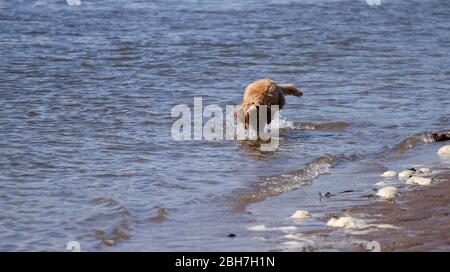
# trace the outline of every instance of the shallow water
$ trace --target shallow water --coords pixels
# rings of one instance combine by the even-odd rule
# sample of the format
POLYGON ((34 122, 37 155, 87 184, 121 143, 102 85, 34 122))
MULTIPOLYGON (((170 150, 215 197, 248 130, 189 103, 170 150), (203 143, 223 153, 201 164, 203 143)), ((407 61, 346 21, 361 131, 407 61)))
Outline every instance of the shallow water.
MULTIPOLYGON (((370 6, 364 1, 193 1, 82 1, 81 6, 69 6, 63 1, 0 1, 0 250, 66 250, 67 241, 80 241, 83 250, 285 250, 279 234, 262 236, 246 230, 250 226, 292 224, 285 218, 298 209, 306 209, 318 215, 340 210, 365 199, 340 194, 329 204, 325 201, 318 202, 317 192, 341 192, 347 190, 369 190, 375 179, 389 164, 398 161, 410 145, 398 145, 418 133, 450 128, 450 24, 450 3, 446 1, 416 1, 386 0, 379 6, 370 6), (279 82, 293 82, 306 92, 303 98, 289 97, 282 115, 292 126, 282 129, 280 147, 276 152, 262 153, 255 144, 233 141, 193 141, 175 142, 170 135, 172 123, 171 108, 178 104, 192 105, 194 96, 203 96, 203 104, 239 104, 245 85, 259 78, 271 78, 279 82), (227 237, 230 232, 238 235, 232 239, 227 237)), ((305 230, 323 227, 321 220, 312 220, 305 230)))

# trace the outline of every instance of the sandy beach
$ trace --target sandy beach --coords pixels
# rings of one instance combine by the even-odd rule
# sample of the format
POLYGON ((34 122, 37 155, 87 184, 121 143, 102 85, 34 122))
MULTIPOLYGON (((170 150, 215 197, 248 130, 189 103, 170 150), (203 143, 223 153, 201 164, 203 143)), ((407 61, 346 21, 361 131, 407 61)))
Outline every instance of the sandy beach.
MULTIPOLYGON (((398 228, 377 230, 364 235, 359 235, 358 239, 364 239, 368 241, 376 241, 380 243, 381 247, 381 251, 447 251, 450 247, 450 167, 445 169, 441 169, 438 174, 432 175, 436 183, 430 186, 415 186, 401 195, 396 199, 392 201, 380 201, 366 205, 349 209, 349 213, 356 213, 365 214, 370 217, 375 219, 374 224, 389 224, 398 228)), ((358 247, 351 249, 357 251, 358 247)), ((365 251, 367 248, 359 248, 365 251)))

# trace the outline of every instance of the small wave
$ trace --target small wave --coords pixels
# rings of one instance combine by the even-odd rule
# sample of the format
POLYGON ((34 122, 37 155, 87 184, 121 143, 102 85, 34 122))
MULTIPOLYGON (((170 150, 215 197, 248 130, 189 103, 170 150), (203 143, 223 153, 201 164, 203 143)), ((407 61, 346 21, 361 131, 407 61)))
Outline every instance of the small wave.
POLYGON ((122 241, 126 241, 130 239, 130 236, 126 233, 124 229, 120 227, 115 227, 111 232, 110 234, 109 234, 102 230, 96 230, 95 232, 95 236, 101 243, 101 245, 110 247, 116 245, 118 242, 122 241))
POLYGON ((393 151, 401 153, 405 152, 410 149, 422 144, 446 141, 450 140, 450 130, 445 130, 447 131, 435 132, 428 132, 415 135, 411 137, 407 138, 393 148, 392 149, 393 151))
POLYGON ((337 163, 336 158, 329 156, 315 158, 311 163, 306 164, 304 168, 289 174, 270 177, 263 177, 261 181, 254 184, 251 189, 238 195, 236 210, 240 211, 244 210, 247 205, 264 200, 268 197, 279 195, 285 192, 291 191, 296 189, 303 185, 307 185, 311 183, 312 180, 322 175, 329 173, 330 168, 337 163))
POLYGON ((296 122, 294 123, 293 124, 293 128, 301 130, 308 130, 329 131, 341 131, 347 129, 350 125, 349 123, 341 122, 320 123, 300 122, 296 122))
POLYGON ((161 208, 158 208, 157 214, 149 218, 150 221, 153 222, 158 222, 162 221, 166 219, 168 214, 167 210, 165 208, 159 207, 161 208))
POLYGON ((274 128, 281 129, 286 129, 286 128, 290 129, 294 129, 295 127, 293 123, 285 118, 287 117, 281 117, 280 115, 280 118, 277 118, 272 121, 269 126, 270 126, 270 129, 276 129, 274 128))
MULTIPOLYGON (((239 211, 243 211, 249 204, 262 201, 269 197, 276 196, 286 192, 294 190, 304 185, 309 185, 313 179, 325 174, 328 174, 330 169, 338 162, 355 161, 373 156, 382 156, 389 152, 404 152, 409 149, 421 144, 450 140, 450 130, 438 132, 428 132, 415 135, 404 140, 393 148, 372 154, 353 154, 318 157, 309 163, 303 168, 297 171, 277 176, 262 177, 261 180, 255 183, 249 188, 237 193, 234 210, 239 211)), ((312 130, 345 130, 350 124, 343 122, 337 122, 316 124, 310 123, 293 123, 283 118, 280 123, 274 123, 281 128, 312 130)))
POLYGON ((125 205, 114 199, 110 198, 96 198, 92 203, 102 210, 86 220, 86 222, 90 222, 96 225, 105 220, 109 222, 109 223, 105 225, 101 224, 104 228, 95 228, 95 237, 99 240, 101 245, 110 247, 115 245, 120 242, 125 241, 130 239, 130 235, 128 233, 130 226, 132 223, 131 214, 125 205))
MULTIPOLYGON (((243 210, 248 204, 261 201, 268 197, 274 196, 297 189, 301 186, 310 184, 312 180, 324 174, 328 174, 330 169, 338 162, 358 160, 365 156, 355 154, 350 155, 332 156, 324 156, 316 158, 310 163, 306 164, 304 168, 294 172, 277 176, 267 177, 263 177, 261 182, 255 184, 247 191, 239 195, 237 210, 243 210)), ((393 151, 402 152, 421 144, 450 140, 450 130, 445 131, 422 133, 406 139, 395 147, 394 146, 393 151)), ((320 129, 329 129, 344 128, 348 126, 348 123, 325 123, 321 125, 320 129)), ((306 122, 301 125, 305 126, 306 122)), ((295 127, 298 128, 298 123, 295 127)))
POLYGON ((284 117, 280 115, 280 117, 273 120, 271 124, 270 123, 271 128, 277 128, 281 130, 284 129, 309 130, 326 131, 342 131, 347 129, 351 125, 350 123, 342 122, 315 123, 309 122, 293 122, 284 117))

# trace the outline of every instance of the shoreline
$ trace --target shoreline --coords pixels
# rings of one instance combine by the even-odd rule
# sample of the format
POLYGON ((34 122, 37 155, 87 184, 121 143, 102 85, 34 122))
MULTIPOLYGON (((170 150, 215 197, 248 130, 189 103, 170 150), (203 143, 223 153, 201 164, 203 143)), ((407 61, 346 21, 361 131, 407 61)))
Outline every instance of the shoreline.
MULTIPOLYGON (((450 245, 450 167, 438 169, 436 174, 431 175, 435 181, 433 185, 427 186, 413 186, 393 201, 379 201, 348 209, 350 213, 364 214, 371 218, 375 224, 387 224, 395 226, 397 229, 378 229, 366 234, 358 235, 358 239, 363 239, 367 241, 376 241, 380 243, 381 247, 381 251, 449 251, 450 245)), ((366 251, 366 248, 356 247, 349 250, 359 251, 362 250, 366 251)))
POLYGON ((402 169, 398 165, 403 165, 405 171, 409 167, 431 167, 431 173, 418 173, 412 176, 425 179, 432 178, 431 184, 416 184, 408 183, 406 179, 395 176, 383 176, 387 184, 379 185, 372 183, 373 187, 361 196, 368 200, 334 211, 329 211, 315 217, 327 227, 320 226, 314 230, 308 230, 302 233, 302 237, 309 237, 317 239, 307 247, 299 244, 296 250, 305 251, 328 251, 367 252, 373 250, 373 241, 377 246, 375 252, 426 252, 430 251, 446 252, 450 251, 450 157, 440 156, 440 162, 433 161, 433 157, 437 155, 434 150, 430 157, 429 148, 423 146, 419 150, 393 163, 393 168, 402 169), (396 189, 394 193, 387 198, 377 194, 382 188, 396 189), (418 160, 414 155, 421 154, 430 159, 429 163, 424 164, 423 157, 418 160))
MULTIPOLYGON (((334 168, 333 174, 321 176, 318 181, 310 184, 302 190, 271 199, 266 203, 259 204, 259 208, 252 207, 251 212, 264 216, 264 210, 268 207, 279 209, 282 216, 276 218, 276 225, 269 217, 246 229, 262 233, 279 232, 280 247, 274 250, 287 251, 345 251, 368 252, 371 241, 379 243, 381 252, 400 251, 450 251, 450 157, 438 155, 442 142, 433 138, 432 133, 422 133, 406 139, 414 139, 412 144, 409 140, 407 147, 389 153, 382 157, 376 156, 364 162, 355 162, 340 168, 334 168), (339 185, 333 188, 337 180, 341 180, 345 187, 339 185), (409 168, 412 173, 408 178, 404 176, 409 168), (309 196, 320 195, 318 202, 309 196), (379 194, 382 189, 387 189, 384 194, 379 194), (331 189, 324 195, 324 188, 331 189), (401 176, 392 170, 399 171, 401 176), (306 199, 303 203, 298 199, 306 199), (340 188, 349 190, 339 191, 340 188), (284 203, 281 207, 276 205, 284 203)), ((268 237, 262 237, 263 241, 268 237)))

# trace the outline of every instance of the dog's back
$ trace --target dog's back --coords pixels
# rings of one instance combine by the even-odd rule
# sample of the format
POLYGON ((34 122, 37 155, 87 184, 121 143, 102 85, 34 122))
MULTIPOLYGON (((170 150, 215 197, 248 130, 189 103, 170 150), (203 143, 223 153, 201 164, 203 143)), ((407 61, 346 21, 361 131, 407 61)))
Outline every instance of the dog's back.
POLYGON ((280 110, 285 106, 285 100, 284 95, 302 96, 304 94, 299 90, 292 84, 276 84, 273 80, 267 79, 261 79, 250 84, 246 87, 242 104, 240 110, 244 115, 244 120, 246 129, 248 127, 249 115, 249 111, 254 111, 258 112, 258 107, 261 105, 267 105, 267 125, 271 122, 273 112, 270 111, 270 106, 274 105, 278 105, 280 110))
POLYGON ((262 79, 250 84, 246 87, 242 104, 244 109, 248 109, 252 105, 258 106, 261 105, 265 105, 269 106, 274 105, 279 105, 281 109, 284 105, 283 101, 279 101, 283 95, 280 91, 275 82, 271 80, 266 79, 262 79), (279 104, 282 103, 283 105, 279 104))

